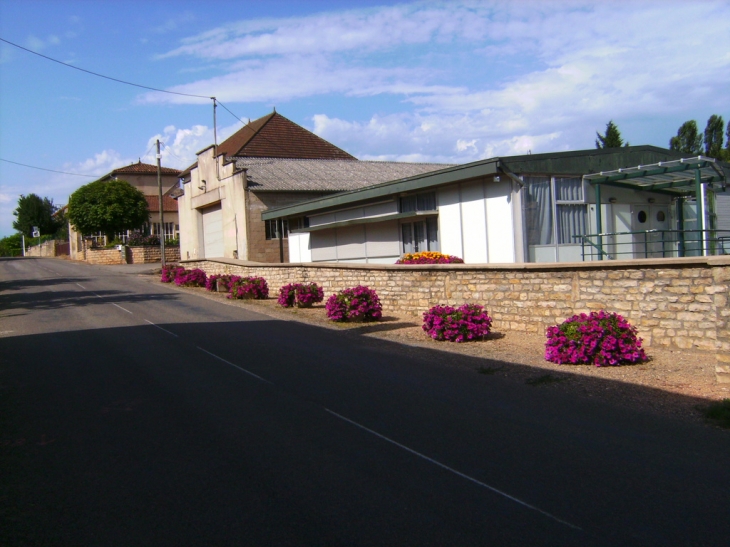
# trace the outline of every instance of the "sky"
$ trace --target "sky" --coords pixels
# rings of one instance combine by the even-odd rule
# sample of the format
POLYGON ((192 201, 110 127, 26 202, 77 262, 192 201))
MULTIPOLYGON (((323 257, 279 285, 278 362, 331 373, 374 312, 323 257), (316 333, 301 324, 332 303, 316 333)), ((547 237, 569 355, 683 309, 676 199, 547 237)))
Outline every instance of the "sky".
MULTIPOLYGON (((647 144, 665 147, 684 121, 695 119, 701 131, 712 113, 730 120, 730 1, 614 1, 588 2, 468 1, 246 1, 0 0, 0 39, 82 69, 149 88, 218 98, 217 129, 219 142, 240 128, 244 122, 276 111, 363 160, 464 163, 497 156, 595 148, 596 135, 611 119, 631 145, 647 144)), ((195 161, 195 153, 213 143, 212 100, 154 91, 93 76, 0 41, 0 221, 0 237, 10 235, 19 196, 34 193, 63 206, 75 189, 118 167, 139 161, 155 164, 155 140, 162 141, 162 166, 183 169, 195 161)))

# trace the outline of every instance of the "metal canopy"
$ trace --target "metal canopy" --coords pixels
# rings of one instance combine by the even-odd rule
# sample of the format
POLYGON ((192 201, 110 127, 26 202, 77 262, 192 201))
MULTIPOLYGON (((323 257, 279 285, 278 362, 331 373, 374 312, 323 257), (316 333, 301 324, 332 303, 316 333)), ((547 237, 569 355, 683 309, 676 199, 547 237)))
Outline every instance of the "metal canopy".
POLYGON ((709 185, 715 190, 725 191, 727 183, 727 174, 724 168, 717 163, 715 159, 702 156, 658 162, 654 164, 644 165, 585 175, 583 178, 592 185, 605 185, 621 187, 637 190, 663 193, 678 196, 682 196, 695 194, 698 182, 709 185))

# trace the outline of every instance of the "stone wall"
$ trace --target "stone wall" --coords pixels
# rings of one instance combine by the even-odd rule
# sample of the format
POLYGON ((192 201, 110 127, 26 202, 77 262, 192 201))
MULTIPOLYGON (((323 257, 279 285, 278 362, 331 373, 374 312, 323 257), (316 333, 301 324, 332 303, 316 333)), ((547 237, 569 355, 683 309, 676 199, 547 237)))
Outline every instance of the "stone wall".
POLYGON ((267 279, 272 295, 283 285, 292 282, 315 282, 323 286, 327 295, 347 287, 363 284, 377 290, 385 312, 419 315, 435 304, 459 305, 467 301, 483 304, 494 319, 494 329, 539 333, 574 314, 602 309, 620 313, 636 326, 646 345, 714 351, 718 354, 718 362, 730 365, 730 313, 728 305, 730 282, 730 257, 699 257, 694 258, 559 264, 462 265, 412 266, 317 263, 270 265, 223 259, 219 261, 183 261, 185 268, 198 267, 209 273, 261 276, 267 279))
POLYGON ((38 245, 30 246, 26 248, 26 256, 35 257, 56 257, 56 240, 49 240, 38 245))
POLYGON ((118 250, 115 248, 105 249, 107 248, 100 248, 98 249, 90 248, 86 250, 86 263, 98 265, 110 265, 125 264, 126 262, 123 251, 118 250))
MULTIPOLYGON (((126 263, 130 264, 151 263, 157 263, 161 262, 161 254, 160 245, 155 246, 132 246, 126 247, 126 263)), ((177 246, 165 246, 165 258, 167 263, 180 261, 180 248, 177 246)))

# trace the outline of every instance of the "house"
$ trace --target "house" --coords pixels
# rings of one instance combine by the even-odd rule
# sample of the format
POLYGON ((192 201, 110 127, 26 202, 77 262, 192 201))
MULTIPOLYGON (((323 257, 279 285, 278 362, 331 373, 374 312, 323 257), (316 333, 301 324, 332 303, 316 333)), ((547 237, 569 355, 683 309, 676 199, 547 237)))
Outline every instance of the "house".
POLYGON ((730 166, 707 158, 683 158, 672 151, 652 146, 636 146, 617 149, 601 149, 493 158, 391 181, 263 212, 264 221, 287 223, 292 231, 289 235, 289 257, 291 262, 346 262, 393 263, 404 253, 430 250, 460 256, 468 263, 568 262, 609 259, 691 255, 730 252, 730 231, 720 232, 714 204, 724 198, 730 166))
MULTIPOLYGON (((96 180, 105 181, 120 179, 128 182, 144 194, 149 207, 150 217, 144 229, 147 234, 163 234, 159 221, 159 194, 156 165, 142 163, 141 160, 135 163, 115 169, 96 180)), ((178 186, 180 174, 180 170, 164 167, 160 168, 164 213, 164 234, 167 239, 178 237, 179 227, 179 220, 176 201, 170 195, 178 186)), ((83 249, 82 235, 75 231, 74 226, 69 226, 70 256, 75 259, 83 249)), ((123 239, 127 234, 122 234, 123 239)))
POLYGON ((212 145, 197 153, 197 161, 181 173, 183 194, 179 198, 181 259, 232 258, 261 262, 286 262, 289 255, 289 231, 292 227, 286 221, 263 221, 262 213, 272 208, 283 207, 344 191, 351 191, 390 180, 422 174, 443 168, 442 164, 359 161, 353 156, 274 111, 270 114, 249 123, 219 145, 212 145))

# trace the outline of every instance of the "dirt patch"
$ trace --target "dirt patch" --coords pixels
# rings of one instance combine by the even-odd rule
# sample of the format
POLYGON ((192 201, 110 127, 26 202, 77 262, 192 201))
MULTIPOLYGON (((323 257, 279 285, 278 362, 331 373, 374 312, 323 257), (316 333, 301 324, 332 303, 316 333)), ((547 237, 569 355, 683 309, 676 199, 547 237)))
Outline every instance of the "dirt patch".
POLYGON ((381 321, 374 323, 335 323, 328 320, 323 304, 301 309, 285 309, 278 305, 275 297, 264 300, 228 300, 226 295, 207 291, 201 288, 186 288, 181 290, 258 312, 280 320, 296 321, 367 337, 374 340, 383 339, 403 344, 404 351, 420 352, 436 349, 454 357, 447 360, 449 366, 468 366, 477 374, 488 376, 496 375, 540 389, 562 390, 593 399, 609 400, 620 404, 700 422, 704 419, 695 407, 730 397, 730 387, 717 384, 715 377, 715 354, 708 352, 647 348, 648 362, 642 364, 616 367, 597 367, 589 365, 560 365, 544 361, 544 336, 529 333, 510 331, 493 331, 485 340, 463 343, 439 342, 430 339, 422 329, 420 317, 386 314, 381 321), (475 358, 467 360, 456 359, 460 355, 475 358))

